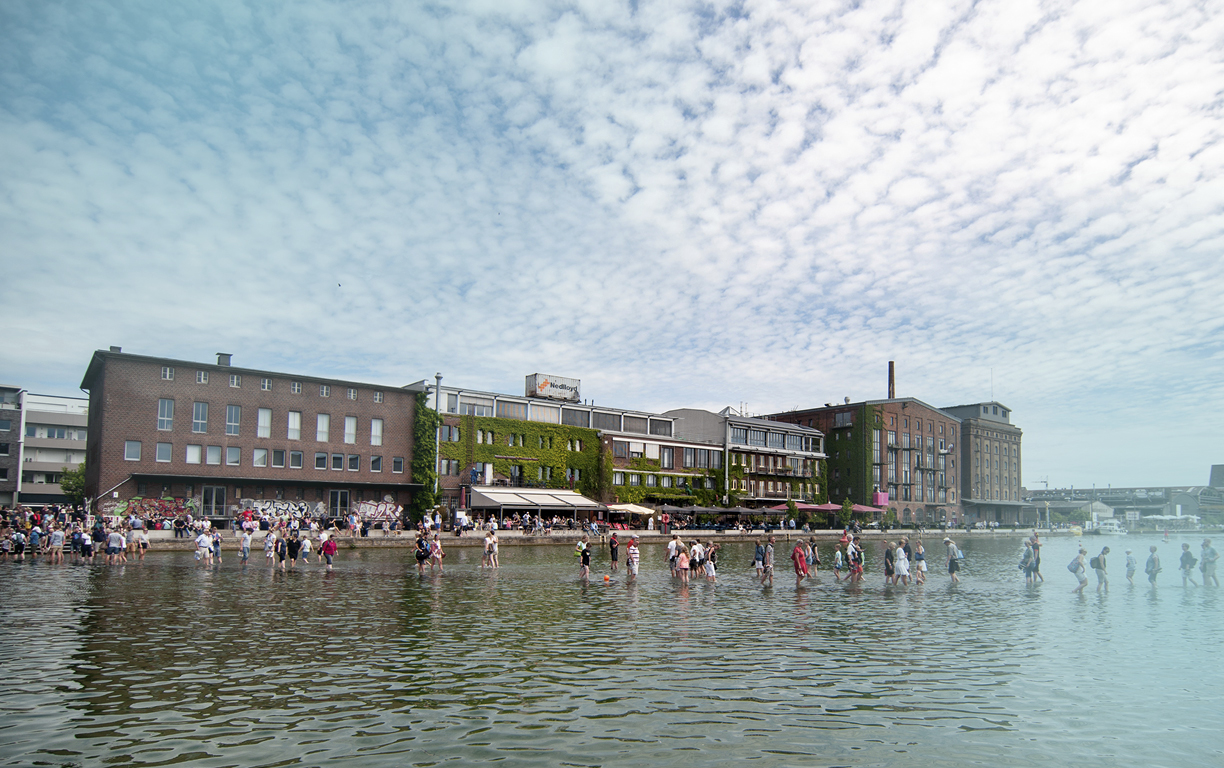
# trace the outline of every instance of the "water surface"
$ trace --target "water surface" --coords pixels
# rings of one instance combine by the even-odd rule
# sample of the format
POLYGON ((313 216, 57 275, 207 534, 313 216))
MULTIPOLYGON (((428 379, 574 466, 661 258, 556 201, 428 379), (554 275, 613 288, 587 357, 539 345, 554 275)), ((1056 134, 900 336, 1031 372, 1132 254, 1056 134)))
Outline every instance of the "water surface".
MULTIPOLYGON (((202 568, 186 553, 151 553, 144 562, 111 567, 0 564, 0 657, 7 683, 0 705, 0 765, 389 766, 449 764, 687 766, 750 760, 757 765, 847 766, 964 765, 1188 766, 1224 763, 1216 703, 1224 684, 1219 590, 1183 588, 1172 564, 1180 543, 1160 544, 1167 566, 1154 593, 1139 573, 1134 588, 1123 579, 1123 548, 1145 554, 1151 538, 1111 539, 1111 593, 1071 595, 1076 580, 1065 569, 1076 541, 1053 538, 1043 550, 1044 585, 1027 588, 1018 569, 1019 539, 967 540, 964 583, 952 587, 937 557, 926 587, 885 588, 875 547, 864 584, 848 588, 823 570, 816 581, 796 590, 781 544, 775 586, 765 589, 751 577, 749 545, 727 546, 718 583, 677 584, 667 575, 661 547, 645 547, 640 579, 610 574, 601 552, 589 585, 577 580, 577 563, 566 547, 503 547, 500 572, 480 572, 478 550, 450 549, 444 575, 418 576, 409 550, 343 552, 333 573, 313 564, 293 573, 272 572, 260 563, 242 569, 230 552, 218 568, 202 568)), ((1095 555, 1103 540, 1083 539, 1095 555)))

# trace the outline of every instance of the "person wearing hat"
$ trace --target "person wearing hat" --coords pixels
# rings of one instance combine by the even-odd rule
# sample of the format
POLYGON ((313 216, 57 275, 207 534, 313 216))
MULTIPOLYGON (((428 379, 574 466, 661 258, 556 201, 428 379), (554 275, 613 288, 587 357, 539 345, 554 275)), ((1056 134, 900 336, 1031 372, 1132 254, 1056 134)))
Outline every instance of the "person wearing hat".
POLYGON ((626 550, 626 562, 628 573, 631 578, 635 578, 638 572, 640 554, 638 546, 638 538, 636 535, 631 537, 626 550))
POLYGON ((1126 557, 1125 565, 1126 569, 1126 577, 1128 581, 1132 586, 1134 585, 1133 576, 1137 569, 1137 560, 1132 553, 1132 549, 1128 549, 1125 551, 1126 557))
POLYGON ((959 578, 957 574, 960 568, 958 554, 958 547, 950 538, 946 537, 943 541, 947 551, 947 569, 951 579, 952 583, 959 583, 959 578))

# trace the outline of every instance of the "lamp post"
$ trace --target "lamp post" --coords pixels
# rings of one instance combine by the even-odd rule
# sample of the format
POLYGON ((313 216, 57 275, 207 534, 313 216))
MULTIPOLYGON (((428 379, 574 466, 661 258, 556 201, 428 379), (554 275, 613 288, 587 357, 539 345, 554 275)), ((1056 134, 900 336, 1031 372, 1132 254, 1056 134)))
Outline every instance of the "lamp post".
MULTIPOLYGON (((439 480, 440 450, 440 423, 435 430, 435 479, 434 484, 435 506, 438 504, 439 480)), ((442 375, 439 372, 435 374, 435 410, 440 421, 442 417, 442 412, 440 406, 440 400, 442 375)))

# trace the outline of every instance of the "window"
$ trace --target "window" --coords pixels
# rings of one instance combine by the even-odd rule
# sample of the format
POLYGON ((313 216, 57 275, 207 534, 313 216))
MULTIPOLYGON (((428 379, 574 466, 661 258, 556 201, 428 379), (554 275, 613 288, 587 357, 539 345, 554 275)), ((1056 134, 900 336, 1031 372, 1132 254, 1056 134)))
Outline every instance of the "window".
POLYGON ((498 400, 496 404, 496 413, 497 417, 521 420, 526 420, 527 412, 526 404, 498 400))
POLYGON ((226 413, 226 435, 233 436, 238 436, 240 423, 241 410, 240 406, 234 405, 228 405, 226 413))
POLYGON ((130 461, 139 461, 141 458, 141 441, 125 441, 125 446, 124 459, 130 461))
POLYGON ((694 467, 696 462, 696 450, 691 448, 685 448, 683 454, 683 467, 688 468, 694 467))
POLYGON ((767 442, 767 432, 760 430, 749 430, 748 437, 748 444, 755 446, 766 446, 767 442))
POLYGON ((732 427, 730 441, 736 444, 747 444, 748 440, 747 429, 745 428, 732 427))
POLYGON ((656 487, 657 483, 657 477, 653 475, 647 475, 645 485, 648 487, 656 487))
POLYGON ((617 441, 613 441, 613 454, 614 458, 628 458, 629 446, 628 442, 617 441))
POLYGON ((217 446, 209 445, 206 450, 206 464, 213 465, 221 465, 221 446, 217 446))
POLYGON ((276 468, 281 468, 285 467, 286 451, 279 449, 274 449, 272 452, 272 466, 276 468))
POLYGON ((439 439, 443 442, 459 442, 461 438, 460 435, 460 428, 457 426, 442 425, 439 429, 439 439))
POLYGON ((207 433, 208 409, 208 403, 197 402, 193 404, 193 416, 192 433, 207 433))
POLYGON ((265 408, 259 408, 257 411, 257 437, 262 438, 269 438, 271 431, 272 413, 271 409, 265 408))
POLYGON ((253 450, 252 461, 252 465, 255 467, 266 467, 268 462, 268 449, 257 448, 253 450))
POLYGON ((263 391, 272 391, 272 380, 269 378, 261 378, 260 389, 263 391))
POLYGON ((0 456, 6 456, 10 455, 10 443, 0 443, 0 456))
POLYGON ((236 466, 240 465, 241 449, 235 446, 226 447, 226 464, 230 466, 236 466))
POLYGON ((670 476, 663 476, 661 479, 661 487, 666 488, 671 488, 673 485, 673 478, 670 476))
POLYGON ((161 369, 161 378, 164 380, 174 380, 174 367, 163 366, 161 369))
POLYGON ((331 454, 331 470, 343 471, 344 467, 344 454, 331 454))
POLYGON ((291 440, 296 440, 300 439, 301 431, 301 412, 291 410, 288 414, 287 438, 291 440))
POLYGON ((562 423, 566 425, 586 428, 590 427, 590 411, 567 408, 562 408, 562 423))
POLYGON ((371 446, 381 446, 383 443, 383 419, 371 419, 371 446))
POLYGON ((172 459, 172 444, 160 442, 156 444, 155 455, 155 460, 158 462, 170 462, 172 459))
POLYGON ((347 457, 348 471, 359 471, 360 467, 360 455, 348 455, 347 457))
POLYGON ((320 397, 330 397, 330 391, 331 389, 329 385, 320 385, 320 397))
POLYGON ((316 435, 317 442, 329 442, 330 418, 329 414, 318 414, 317 418, 316 435))
POLYGON ((567 471, 567 480, 573 482, 578 482, 580 479, 580 470, 576 468, 568 468, 567 471))
POLYGON ((189 464, 200 464, 202 461, 202 445, 186 445, 185 462, 189 464))
POLYGON ((302 386, 301 382, 295 382, 291 382, 290 388, 291 394, 302 394, 302 386))
POLYGON ((299 451, 289 451, 289 464, 290 468, 297 469, 303 468, 303 452, 299 451))
POLYGON ((785 448, 785 434, 776 432, 768 432, 768 446, 772 448, 785 448))
POLYGON ((328 454, 321 452, 315 452, 315 468, 321 470, 326 470, 328 465, 328 454))
POLYGON ((635 474, 629 474, 629 482, 630 486, 641 486, 641 475, 635 474))
POLYGON ((343 441, 347 444, 356 444, 357 422, 357 418, 353 416, 346 416, 344 422, 344 436, 343 441))
POLYGON ((404 469, 404 459, 401 457, 394 457, 392 461, 392 473, 403 473, 404 469))
POLYGON ((208 384, 208 379, 209 375, 207 371, 197 371, 196 380, 197 384, 208 384))
POLYGON ((357 390, 354 388, 347 388, 347 397, 349 400, 356 401, 357 399, 357 390))
POLYGON ((382 391, 377 391, 373 393, 373 399, 375 403, 382 403, 384 395, 382 391))
POLYGON ((660 454, 661 468, 666 469, 672 469, 675 467, 674 458, 674 448, 670 447, 662 447, 660 450, 660 454))
POLYGON ((170 399, 159 399, 158 404, 158 410, 157 429, 161 431, 168 431, 172 429, 173 422, 174 400, 170 399))
POLYGON ((382 457, 376 455, 370 457, 370 472, 382 472, 382 457))
POLYGON ((620 472, 613 472, 613 484, 619 486, 623 486, 625 481, 624 478, 624 473, 620 472))
POLYGON ((632 433, 643 434, 648 434, 648 419, 642 417, 625 415, 623 418, 623 431, 632 433))
POLYGON ((241 388, 241 376, 237 374, 231 374, 229 377, 229 386, 233 388, 241 388))

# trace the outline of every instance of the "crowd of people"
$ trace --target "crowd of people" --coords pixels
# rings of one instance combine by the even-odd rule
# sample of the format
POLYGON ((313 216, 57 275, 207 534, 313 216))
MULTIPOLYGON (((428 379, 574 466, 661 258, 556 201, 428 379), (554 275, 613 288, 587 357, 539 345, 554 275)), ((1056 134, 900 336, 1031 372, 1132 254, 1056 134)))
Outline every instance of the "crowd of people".
MULTIPOLYGON (((1219 556, 1210 539, 1203 539, 1199 558, 1194 556, 1189 543, 1182 543, 1178 566, 1183 588, 1189 585, 1200 586, 1193 576, 1196 566, 1202 577, 1204 586, 1220 587, 1216 573, 1219 556)), ((1097 592, 1108 592, 1109 588, 1107 559, 1111 551, 1110 547, 1104 546, 1098 555, 1088 558, 1088 551, 1081 546, 1076 556, 1067 566, 1068 570, 1077 577, 1079 583, 1072 593, 1081 594, 1089 582, 1086 573, 1090 567, 1095 573, 1097 578, 1097 592)), ((1157 545, 1150 545, 1144 571, 1152 588, 1156 588, 1158 575, 1163 571, 1157 545)), ((1133 578, 1138 568, 1138 560, 1131 549, 1126 549, 1125 576, 1129 584, 1134 585, 1133 578)))
POLYGON ((0 562, 46 559, 48 563, 93 563, 100 555, 108 565, 126 563, 130 557, 143 560, 149 547, 148 531, 144 521, 134 516, 126 519, 116 518, 108 522, 98 518, 91 518, 71 508, 54 506, 45 510, 30 509, 20 506, 0 510, 0 562))

